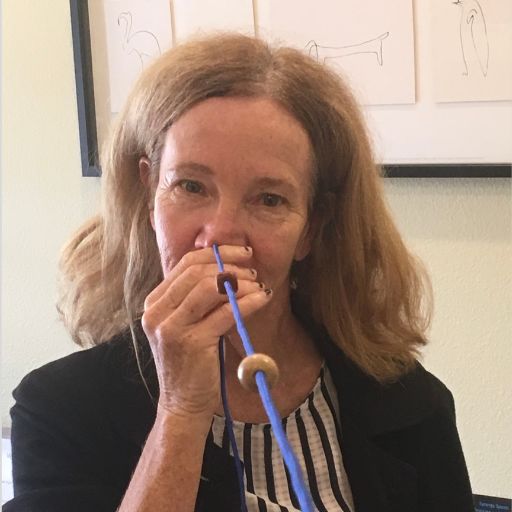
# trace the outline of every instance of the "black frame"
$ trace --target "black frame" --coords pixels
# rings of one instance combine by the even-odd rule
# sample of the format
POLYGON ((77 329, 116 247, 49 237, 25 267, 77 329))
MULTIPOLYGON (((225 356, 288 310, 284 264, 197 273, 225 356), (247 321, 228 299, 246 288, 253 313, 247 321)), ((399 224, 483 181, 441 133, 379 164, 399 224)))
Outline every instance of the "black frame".
MULTIPOLYGON (((95 107, 90 32, 88 6, 88 0, 70 0, 70 5, 77 100, 82 169, 82 176, 101 176, 101 170, 99 165, 98 144, 95 107)), ((390 178, 512 178, 512 163, 497 163, 471 164, 461 163, 459 164, 388 164, 383 166, 383 176, 390 178)))
POLYGON ((70 7, 75 73, 78 118, 79 122, 79 133, 81 153, 82 176, 91 176, 96 177, 101 176, 99 161, 93 79, 91 47, 88 6, 88 0, 70 0, 70 7))

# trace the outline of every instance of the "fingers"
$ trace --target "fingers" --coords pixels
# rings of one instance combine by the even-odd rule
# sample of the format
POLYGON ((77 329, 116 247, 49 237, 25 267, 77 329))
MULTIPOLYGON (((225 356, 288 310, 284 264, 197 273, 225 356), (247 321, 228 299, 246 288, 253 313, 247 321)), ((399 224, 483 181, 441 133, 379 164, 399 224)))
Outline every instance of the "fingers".
MULTIPOLYGON (((197 322, 193 323, 190 318, 198 312, 187 311, 187 307, 179 308, 174 314, 169 316, 161 325, 161 332, 171 334, 187 346, 188 350, 195 352, 202 350, 209 346, 215 347, 219 337, 223 335, 235 326, 233 311, 229 302, 218 303, 217 308, 197 322)), ((251 290, 247 290, 245 294, 236 300, 243 319, 248 317, 268 304, 272 298, 272 294, 270 290, 258 287, 254 290, 257 283, 249 283, 251 290)), ((219 298, 224 298, 227 296, 218 294, 219 298)))
MULTIPOLYGON (((197 329, 203 330, 205 335, 214 336, 218 337, 223 335, 235 326, 235 322, 231 305, 227 302, 225 303, 205 319, 197 329)), ((236 299, 242 318, 246 318, 253 314, 257 311, 261 309, 269 303, 272 297, 272 292, 267 289, 259 289, 259 290, 248 293, 242 297, 236 299)))
MULTIPOLYGON (((226 294, 220 294, 217 289, 216 278, 209 277, 202 280, 196 285, 174 312, 172 316, 174 321, 183 326, 191 325, 200 321, 206 316, 224 304, 228 302, 228 298, 226 294)), ((246 296, 256 293, 264 293, 264 285, 255 281, 238 280, 237 302, 246 296)))
MULTIPOLYGON (((169 273, 165 279, 147 296, 145 303, 145 309, 152 305, 166 293, 170 284, 174 282, 190 268, 205 265, 212 265, 211 269, 215 274, 219 272, 214 253, 212 248, 205 248, 187 253, 169 273)), ((219 252, 225 265, 225 271, 235 271, 239 279, 245 278, 243 273, 238 273, 241 268, 246 268, 247 270, 252 256, 252 249, 244 247, 223 245, 219 247, 219 252), (236 269, 229 265, 234 265, 240 268, 236 269)), ((196 274, 196 278, 201 278, 205 274, 196 274)), ((191 272, 198 272, 197 268, 191 272)), ((253 278, 256 278, 255 272, 253 278)), ((185 296, 181 294, 182 298, 185 296)))
MULTIPOLYGON (((185 271, 189 266, 200 264, 217 263, 212 247, 202 249, 187 253, 170 272, 168 278, 172 280, 185 271)), ((252 249, 248 247, 223 245, 219 247, 219 253, 223 262, 226 264, 233 264, 241 266, 246 266, 252 256, 252 249)))
MULTIPOLYGON (((196 286, 200 286, 206 295, 210 290, 209 281, 215 281, 215 291, 217 294, 216 280, 219 272, 216 264, 211 263, 203 265, 196 264, 189 267, 172 282, 166 281, 157 294, 152 292, 146 299, 145 304, 145 309, 153 308, 164 311, 168 314, 178 307, 186 298, 196 286)), ((225 265, 225 270, 234 274, 239 282, 247 281, 254 282, 257 276, 256 271, 246 268, 242 268, 231 265, 225 265)))

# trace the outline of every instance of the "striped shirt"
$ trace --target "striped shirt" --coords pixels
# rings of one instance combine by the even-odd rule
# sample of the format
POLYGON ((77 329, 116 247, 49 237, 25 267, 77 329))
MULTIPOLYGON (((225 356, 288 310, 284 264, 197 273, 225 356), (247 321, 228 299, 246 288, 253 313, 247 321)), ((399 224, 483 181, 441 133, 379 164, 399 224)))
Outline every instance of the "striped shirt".
MULTIPOLYGON (((320 511, 333 511, 354 512, 352 494, 344 467, 340 446, 339 407, 337 393, 327 366, 324 364, 313 390, 301 405, 292 413, 282 420, 284 429, 301 466, 306 483, 309 487, 315 507, 320 511)), ((300 511, 298 502, 292 490, 290 477, 270 424, 253 424, 234 421, 233 427, 239 454, 243 464, 246 502, 249 511, 268 512, 300 511)), ((226 450, 230 450, 228 432, 225 426, 225 418, 215 415, 212 424, 212 430, 214 443, 226 450)))

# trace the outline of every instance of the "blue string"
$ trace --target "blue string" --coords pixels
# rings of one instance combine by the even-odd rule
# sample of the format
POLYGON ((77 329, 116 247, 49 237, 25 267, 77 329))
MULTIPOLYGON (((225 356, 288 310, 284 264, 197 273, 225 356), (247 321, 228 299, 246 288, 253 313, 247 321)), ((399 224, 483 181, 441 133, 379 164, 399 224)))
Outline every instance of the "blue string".
POLYGON ((231 414, 228 405, 227 393, 225 376, 224 355, 224 338, 222 335, 219 340, 219 355, 220 363, 221 391, 222 401, 224 409, 230 444, 232 448, 234 456, 237 475, 239 483, 239 488, 242 511, 247 512, 247 506, 245 498, 243 473, 237 446, 233 430, 231 414))
MULTIPOLYGON (((288 441, 282 425, 282 420, 272 399, 265 374, 261 371, 256 371, 255 378, 259 392, 284 460, 290 474, 293 489, 299 502, 300 507, 303 512, 313 512, 314 508, 311 496, 306 486, 300 465, 288 441)), ((226 280, 224 285, 233 313, 237 328, 247 355, 251 355, 255 352, 242 319, 235 294, 230 283, 226 280)), ((226 417, 226 423, 234 454, 238 454, 236 443, 232 429, 232 423, 227 400, 223 394, 223 401, 226 417)), ((213 249, 220 272, 224 272, 224 266, 217 245, 213 244, 213 249)), ((223 367, 224 363, 223 352, 220 358, 221 372, 221 378, 225 376, 223 367)), ((239 481, 240 486, 244 489, 244 485, 240 468, 239 481)), ((237 473, 240 461, 236 455, 237 473)), ((242 507, 246 506, 243 498, 242 507)))
MULTIPOLYGON (((233 313, 236 324, 237 330, 242 340, 245 351, 247 355, 253 355, 255 352, 244 324, 238 306, 236 299, 236 295, 228 281, 224 281, 224 286, 233 310, 233 313)), ((218 267, 220 272, 224 272, 224 267, 217 245, 214 243, 213 248, 218 267)))

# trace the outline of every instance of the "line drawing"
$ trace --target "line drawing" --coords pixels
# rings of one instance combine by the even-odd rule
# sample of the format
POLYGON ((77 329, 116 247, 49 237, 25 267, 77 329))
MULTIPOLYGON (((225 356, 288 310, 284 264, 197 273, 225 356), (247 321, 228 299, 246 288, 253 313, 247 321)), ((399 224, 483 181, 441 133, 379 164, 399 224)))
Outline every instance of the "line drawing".
POLYGON ((119 13, 117 22, 122 31, 122 45, 123 51, 129 55, 135 54, 140 61, 141 71, 149 61, 162 53, 160 45, 157 38, 152 32, 145 30, 140 30, 132 33, 132 13, 128 11, 119 13))
POLYGON ((383 66, 383 40, 389 36, 390 32, 385 32, 374 38, 357 44, 335 47, 318 45, 315 40, 310 40, 307 44, 305 48, 309 55, 316 58, 318 60, 322 59, 324 63, 329 59, 334 59, 343 58, 354 55, 367 54, 375 54, 379 66, 383 66))
POLYGON ((478 0, 457 0, 451 3, 456 5, 461 9, 460 24, 460 36, 461 50, 464 66, 463 75, 468 76, 477 66, 475 61, 478 61, 478 66, 485 78, 488 72, 489 58, 489 45, 486 22, 483 10, 478 0))

